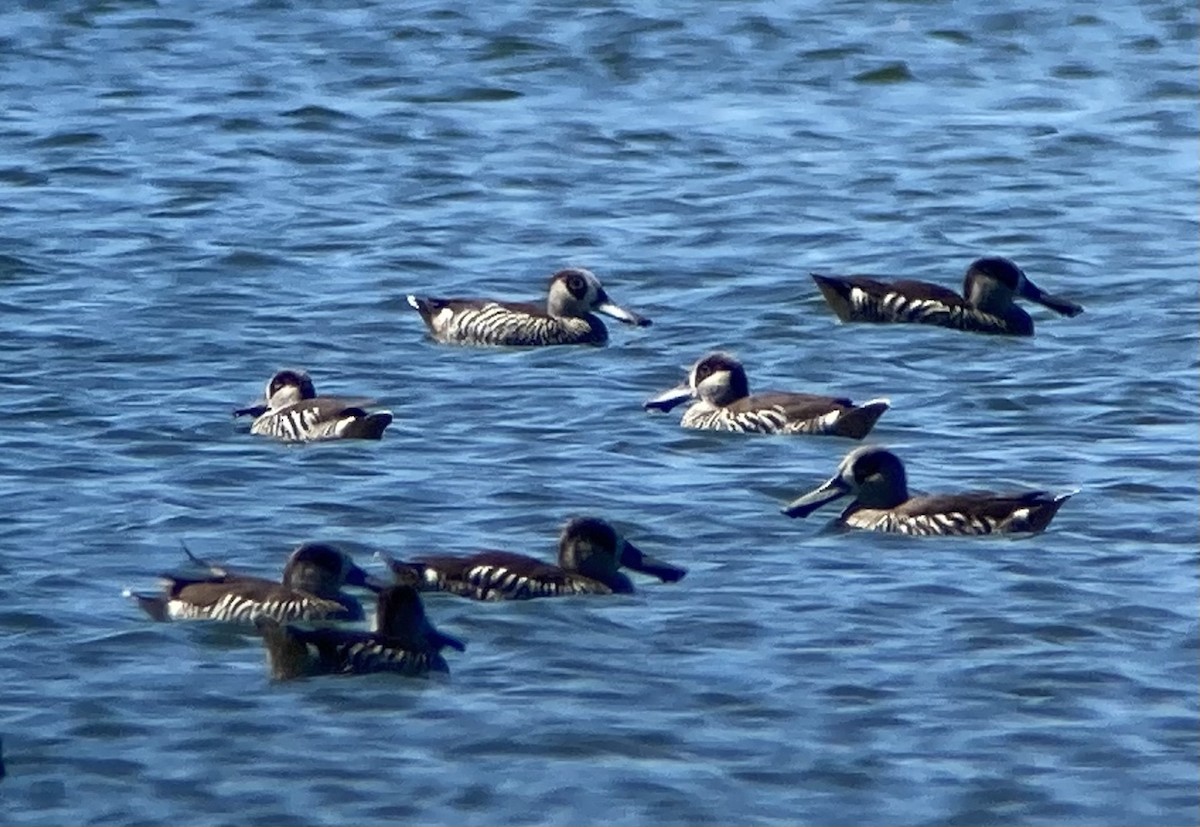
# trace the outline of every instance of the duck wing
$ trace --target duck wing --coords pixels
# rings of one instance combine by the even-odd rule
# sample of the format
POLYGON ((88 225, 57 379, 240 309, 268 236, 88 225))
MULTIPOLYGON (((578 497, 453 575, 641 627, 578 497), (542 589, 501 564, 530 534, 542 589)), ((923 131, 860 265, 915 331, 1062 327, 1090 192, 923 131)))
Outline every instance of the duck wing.
POLYGON ((897 516, 931 518, 939 520, 965 521, 982 529, 977 533, 1039 532, 1044 530, 1062 505, 1073 494, 1057 495, 1044 489, 1018 493, 1002 493, 979 491, 948 495, 929 495, 914 497, 893 509, 897 516))
POLYGON ((423 587, 480 599, 524 599, 534 597, 584 593, 601 594, 612 593, 612 589, 599 582, 530 556, 506 551, 486 551, 464 557, 436 555, 416 558, 408 566, 419 567, 423 587))

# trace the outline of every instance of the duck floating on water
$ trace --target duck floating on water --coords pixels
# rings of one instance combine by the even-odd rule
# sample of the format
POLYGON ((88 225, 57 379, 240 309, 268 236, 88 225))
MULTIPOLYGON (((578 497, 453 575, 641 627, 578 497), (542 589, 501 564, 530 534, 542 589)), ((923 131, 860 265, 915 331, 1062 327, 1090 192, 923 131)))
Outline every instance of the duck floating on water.
POLYGON ((250 430, 252 434, 269 436, 288 441, 313 441, 345 438, 380 439, 385 429, 393 420, 392 412, 385 410, 369 411, 372 401, 365 399, 349 399, 317 395, 312 380, 305 371, 286 369, 275 373, 265 387, 264 402, 233 411, 235 417, 250 415, 255 417, 250 430))
POLYGON ((581 268, 567 268, 551 275, 545 306, 529 302, 509 302, 487 299, 407 297, 407 301, 421 316, 435 341, 453 344, 528 347, 555 345, 604 345, 608 339, 607 329, 596 313, 604 314, 630 325, 647 326, 652 323, 649 319, 613 303, 599 280, 591 271, 581 268))
POLYGON ((687 570, 648 556, 620 535, 607 521, 592 517, 577 517, 568 521, 560 533, 557 566, 533 557, 504 551, 487 551, 468 556, 428 555, 401 562, 380 553, 401 583, 408 583, 423 591, 443 591, 478 600, 516 600, 580 594, 633 593, 633 582, 618 568, 622 566, 659 578, 662 582, 674 582, 683 578, 687 570))
POLYGON ((163 589, 160 594, 146 595, 126 590, 125 596, 133 599, 149 616, 158 621, 211 620, 248 624, 259 614, 280 621, 310 621, 359 620, 363 618, 361 603, 341 590, 344 585, 353 585, 377 592, 384 587, 360 568, 342 551, 326 543, 310 542, 301 544, 290 555, 284 567, 281 582, 255 576, 239 574, 195 557, 184 547, 189 559, 208 573, 193 577, 169 574, 161 575, 163 589))
POLYGON ((791 392, 767 392, 750 395, 747 376, 743 365, 728 353, 712 352, 696 361, 683 384, 657 395, 643 404, 645 409, 668 411, 682 402, 695 400, 684 413, 680 424, 687 428, 728 431, 794 434, 831 435, 863 439, 890 405, 887 399, 875 399, 856 406, 850 399, 791 392))
POLYGON ((466 645, 456 638, 439 632, 427 618, 420 596, 411 585, 392 585, 380 591, 376 612, 376 631, 362 632, 329 628, 305 629, 283 624, 263 615, 256 616, 255 625, 263 636, 269 670, 274 680, 330 674, 342 675, 387 672, 416 676, 450 672, 440 651, 447 647, 463 652, 466 645))
POLYGON ((915 535, 973 535, 1015 533, 1037 533, 1045 530, 1062 505, 1074 492, 1057 495, 1041 490, 1018 493, 969 492, 959 494, 911 496, 908 490, 904 465, 894 453, 881 447, 865 446, 853 450, 842 460, 835 475, 826 482, 788 504, 781 511, 790 518, 806 517, 825 504, 849 495, 854 499, 837 520, 840 524, 850 528, 915 535))
POLYGON ((870 276, 842 276, 811 274, 829 305, 843 322, 918 323, 983 333, 1031 336, 1034 332, 1033 319, 1013 301, 1018 297, 1037 302, 1064 316, 1073 317, 1083 312, 1083 308, 1070 300, 1046 293, 1036 286, 1013 261, 1001 257, 986 257, 975 260, 966 271, 962 296, 940 285, 913 280, 882 281, 870 276))

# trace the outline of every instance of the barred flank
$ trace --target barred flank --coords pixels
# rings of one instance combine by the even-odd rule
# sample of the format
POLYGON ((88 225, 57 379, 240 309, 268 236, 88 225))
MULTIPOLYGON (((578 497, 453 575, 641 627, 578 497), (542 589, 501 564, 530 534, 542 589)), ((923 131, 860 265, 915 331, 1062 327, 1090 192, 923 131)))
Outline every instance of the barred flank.
POLYGON ((341 418, 321 420, 318 408, 305 408, 297 410, 292 410, 266 414, 255 423, 252 429, 252 433, 270 436, 290 441, 307 441, 321 439, 337 434, 341 418))
POLYGON ((898 292, 888 292, 881 295, 875 295, 854 286, 850 292, 850 301, 855 317, 863 321, 913 323, 928 324, 975 332, 1012 332, 1009 324, 1002 318, 973 308, 951 305, 932 299, 912 299, 898 292))
POLYGON ((860 514, 851 514, 847 520, 848 525, 862 529, 919 536, 958 536, 991 534, 997 530, 998 524, 996 520, 986 517, 974 516, 958 512, 916 515, 898 515, 890 512, 882 514, 872 512, 868 515, 860 514))
POLYGON ((832 433, 843 410, 836 410, 820 416, 798 421, 790 421, 782 408, 775 406, 751 411, 732 412, 724 408, 695 411, 691 409, 683 416, 682 425, 687 428, 737 432, 810 434, 821 435, 832 433))
POLYGON ((599 343, 603 340, 586 320, 580 319, 530 315, 514 311, 497 304, 488 304, 481 308, 465 309, 450 317, 439 332, 445 340, 467 344, 531 346, 561 344, 599 343))
POLYGON ((426 571, 426 582, 442 590, 480 600, 517 600, 575 594, 596 593, 598 586, 591 581, 567 575, 563 581, 542 579, 521 574, 502 566, 480 565, 469 569, 461 580, 452 580, 439 573, 426 571))
POLYGON ((738 432, 777 433, 787 424, 787 418, 781 408, 773 407, 752 411, 745 411, 735 414, 725 408, 720 408, 695 412, 691 408, 684 416, 681 424, 685 427, 697 429, 738 432))

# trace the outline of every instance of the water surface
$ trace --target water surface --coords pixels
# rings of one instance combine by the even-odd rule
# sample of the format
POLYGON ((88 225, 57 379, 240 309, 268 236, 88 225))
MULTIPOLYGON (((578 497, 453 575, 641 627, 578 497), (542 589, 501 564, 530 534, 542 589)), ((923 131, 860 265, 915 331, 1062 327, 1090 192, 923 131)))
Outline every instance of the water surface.
POLYGON ((0 13, 0 375, 6 427, 0 435, 0 727, 8 773, 0 788, 5 823, 1195 823, 1198 814, 1197 659, 1197 8, 1181 3, 1068 4, 1011 12, 980 2, 509 3, 502 8, 463 3, 93 2, 11 5, 0 13), (644 582, 632 597, 485 605, 439 595, 426 600, 436 624, 469 642, 446 683, 373 678, 269 684, 255 638, 228 629, 151 624, 119 595, 182 563, 181 548, 270 575, 300 540, 342 541, 370 566, 370 553, 506 548, 550 557, 559 524, 573 513, 606 515, 646 551, 691 569, 675 586, 644 582), (825 532, 821 518, 790 522, 777 507, 831 473, 850 441, 692 433, 639 407, 701 353, 720 346, 740 354, 754 386, 893 400, 870 439, 902 454, 915 489, 1080 488, 1044 536, 1015 540, 916 539, 825 532), (1016 341, 933 329, 838 325, 806 274, 811 270, 912 275, 956 286, 970 260, 985 253, 1011 256, 1042 286, 1087 307, 1075 320, 1034 308, 1037 337, 1016 341), (528 352, 447 348, 431 343, 403 299, 409 291, 536 298, 550 272, 568 263, 594 269, 616 300, 655 319, 646 330, 612 325, 610 347, 528 352), (228 416, 283 365, 308 367, 321 391, 379 398, 398 418, 381 443, 282 446, 238 432, 228 416))

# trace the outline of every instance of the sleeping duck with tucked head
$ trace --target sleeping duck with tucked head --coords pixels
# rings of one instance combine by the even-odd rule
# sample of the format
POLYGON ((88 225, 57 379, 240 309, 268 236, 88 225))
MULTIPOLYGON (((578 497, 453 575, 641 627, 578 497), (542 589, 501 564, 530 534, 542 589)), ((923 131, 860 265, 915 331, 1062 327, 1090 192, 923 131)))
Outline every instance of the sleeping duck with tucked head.
POLYGON ((1083 308, 1071 300, 1044 292, 1010 259, 999 257, 985 257, 973 261, 964 276, 963 295, 958 295, 948 288, 928 282, 906 279, 890 281, 863 275, 840 276, 811 273, 812 277, 829 305, 843 322, 916 323, 982 333, 1033 336, 1034 324, 1029 314, 1014 302, 1016 298, 1023 298, 1040 304, 1061 315, 1073 317, 1083 312, 1083 308))
POLYGON ((504 551, 486 551, 467 556, 425 555, 401 561, 379 554, 391 568, 398 582, 410 584, 423 591, 443 591, 478 600, 516 600, 580 594, 627 594, 635 591, 631 579, 619 570, 622 566, 653 576, 664 582, 674 582, 684 578, 686 570, 647 555, 627 540, 607 521, 592 517, 576 517, 567 522, 560 535, 557 566, 530 556, 504 551))
POLYGON ((913 495, 909 493, 904 465, 894 453, 881 447, 865 446, 851 451, 842 461, 833 477, 785 506, 781 512, 792 518, 806 517, 827 503, 848 496, 853 499, 837 520, 840 525, 849 528, 914 535, 970 535, 1024 533, 1037 533, 1045 530, 1060 508, 1075 492, 1056 495, 1044 490, 1010 493, 980 491, 941 495, 913 495))
POLYGON ((632 326, 649 326, 650 320, 612 302, 595 274, 583 268, 566 268, 550 276, 545 304, 487 299, 421 297, 409 294, 407 301, 420 315, 434 340, 451 344, 526 347, 557 345, 604 345, 608 339, 607 328, 595 314, 604 314, 632 326))
POLYGON ((286 441, 301 442, 344 438, 380 440, 385 429, 393 420, 392 412, 384 410, 370 411, 371 400, 356 398, 342 398, 317 395, 312 380, 305 371, 285 369, 275 373, 267 383, 262 403, 234 410, 234 417, 254 416, 250 430, 252 434, 268 436, 286 441))
POLYGON ((887 399, 875 399, 858 406, 846 398, 790 392, 766 392, 750 395, 746 371, 739 361, 728 353, 712 352, 696 361, 682 384, 658 395, 644 403, 644 409, 668 411, 682 402, 693 401, 682 416, 681 425, 686 428, 746 432, 829 435, 860 439, 866 436, 890 405, 887 399))

